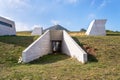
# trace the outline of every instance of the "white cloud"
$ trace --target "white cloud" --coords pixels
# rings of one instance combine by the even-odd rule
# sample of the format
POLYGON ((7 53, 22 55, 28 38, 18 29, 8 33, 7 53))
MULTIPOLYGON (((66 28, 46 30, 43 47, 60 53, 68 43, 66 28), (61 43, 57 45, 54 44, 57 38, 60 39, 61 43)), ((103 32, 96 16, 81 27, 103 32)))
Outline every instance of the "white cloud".
POLYGON ((54 25, 56 25, 60 23, 60 21, 56 20, 51 20, 51 23, 54 25))
POLYGON ((37 27, 43 27, 40 25, 36 24, 32 26, 29 25, 25 23, 21 22, 16 22, 15 25, 16 23, 15 28, 16 26, 16 31, 30 31, 37 27))
POLYGON ((33 25, 31 29, 33 30, 34 28, 39 27, 43 27, 40 25, 33 25))
POLYGON ((103 0, 99 7, 99 8, 103 8, 102 7, 106 6, 107 3, 106 0, 103 0))
POLYGON ((97 16, 93 13, 92 13, 88 15, 88 19, 95 19, 96 17, 97 16))
POLYGON ((78 2, 80 0, 68 0, 66 1, 73 4, 78 2))
POLYGON ((30 31, 31 29, 30 25, 20 22, 15 22, 16 31, 30 31))
POLYGON ((96 5, 97 1, 95 0, 91 0, 91 2, 90 6, 94 6, 97 5, 97 9, 100 9, 104 7, 109 3, 112 1, 108 0, 102 0, 97 4, 96 5))
POLYGON ((101 4, 99 5, 98 9, 100 9, 104 7, 109 3, 110 3, 110 0, 103 0, 101 4))
POLYGON ((0 0, 0 7, 3 8, 15 8, 24 7, 28 6, 27 2, 30 0, 0 0))
POLYGON ((55 0, 59 3, 63 3, 74 4, 78 3, 80 0, 55 0))

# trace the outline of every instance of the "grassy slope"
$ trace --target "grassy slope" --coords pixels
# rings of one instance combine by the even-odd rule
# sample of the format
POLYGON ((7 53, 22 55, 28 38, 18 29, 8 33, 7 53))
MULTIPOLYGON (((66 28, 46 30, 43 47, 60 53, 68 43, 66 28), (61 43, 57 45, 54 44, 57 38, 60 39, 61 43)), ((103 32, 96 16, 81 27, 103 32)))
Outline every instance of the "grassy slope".
POLYGON ((23 50, 37 38, 38 37, 33 36, 29 36, 30 33, 28 32, 26 33, 19 33, 18 32, 19 36, 11 36, 13 37, 8 36, 4 37, 0 37, 0 79, 2 80, 7 79, 16 80, 14 79, 21 80, 85 80, 104 80, 102 79, 109 80, 119 80, 120 78, 120 54, 120 36, 109 36, 111 35, 104 37, 81 36, 79 35, 73 36, 76 41, 81 45, 87 45, 91 47, 96 49, 96 55, 94 56, 89 56, 89 61, 88 63, 84 65, 79 62, 75 59, 73 59, 67 56, 62 54, 50 55, 45 56, 37 60, 27 64, 18 64, 17 61, 23 50), (23 34, 26 35, 27 33, 27 36, 22 36, 23 34))

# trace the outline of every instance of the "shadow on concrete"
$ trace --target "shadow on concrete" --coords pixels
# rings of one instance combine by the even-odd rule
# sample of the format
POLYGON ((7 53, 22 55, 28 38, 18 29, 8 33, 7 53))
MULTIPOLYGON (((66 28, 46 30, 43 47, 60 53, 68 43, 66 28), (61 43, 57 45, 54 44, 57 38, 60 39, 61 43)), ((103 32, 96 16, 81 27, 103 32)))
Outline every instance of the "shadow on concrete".
POLYGON ((46 64, 53 63, 63 60, 70 58, 70 57, 66 55, 61 53, 57 53, 55 54, 51 53, 51 54, 43 56, 44 57, 40 57, 40 58, 28 63, 29 64, 46 64))
POLYGON ((19 46, 26 47, 31 44, 34 40, 34 37, 32 36, 0 36, 0 42, 10 44, 14 44, 15 46, 19 46))
MULTIPOLYGON (((77 43, 88 55, 88 62, 98 62, 98 60, 97 60, 95 55, 90 53, 86 50, 88 50, 88 48, 86 48, 83 46, 87 44, 80 43, 80 42, 76 37, 72 37, 77 43)), ((89 47, 89 49, 90 49, 90 48, 89 47)))

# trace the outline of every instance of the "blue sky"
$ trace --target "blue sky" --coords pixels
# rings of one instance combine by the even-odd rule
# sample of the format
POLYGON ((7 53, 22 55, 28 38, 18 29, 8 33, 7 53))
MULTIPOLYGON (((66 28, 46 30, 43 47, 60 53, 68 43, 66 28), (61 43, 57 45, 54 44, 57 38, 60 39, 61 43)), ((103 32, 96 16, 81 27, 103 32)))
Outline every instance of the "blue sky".
POLYGON ((16 30, 18 31, 31 30, 35 27, 39 27, 38 26, 45 28, 44 29, 54 25, 55 24, 59 24, 71 31, 78 31, 82 28, 83 28, 87 29, 90 23, 93 19, 107 19, 106 28, 107 29, 116 31, 120 31, 120 0, 0 0, 0 16, 2 16, 12 20, 15 21, 16 25, 16 30))

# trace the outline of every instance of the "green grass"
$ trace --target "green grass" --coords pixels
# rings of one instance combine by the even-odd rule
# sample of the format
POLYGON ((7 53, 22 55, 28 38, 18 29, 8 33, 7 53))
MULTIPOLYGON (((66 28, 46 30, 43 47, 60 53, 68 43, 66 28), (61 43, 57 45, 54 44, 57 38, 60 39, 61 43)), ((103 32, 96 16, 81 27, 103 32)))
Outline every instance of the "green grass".
POLYGON ((120 32, 107 32, 107 36, 120 36, 120 32))
POLYGON ((75 59, 71 58, 68 56, 61 53, 57 54, 53 54, 44 56, 30 63, 24 64, 19 64, 17 63, 18 59, 21 55, 22 51, 28 46, 35 40, 39 37, 37 36, 30 36, 30 33, 26 33, 20 32, 19 31, 18 36, 6 36, 0 37, 0 80, 120 80, 120 36, 118 35, 111 35, 113 34, 106 36, 95 36, 97 37, 91 36, 72 36, 76 41, 79 45, 83 46, 86 45, 97 50, 94 52, 97 53, 93 56, 89 56, 88 63, 84 64, 82 64, 75 59))

